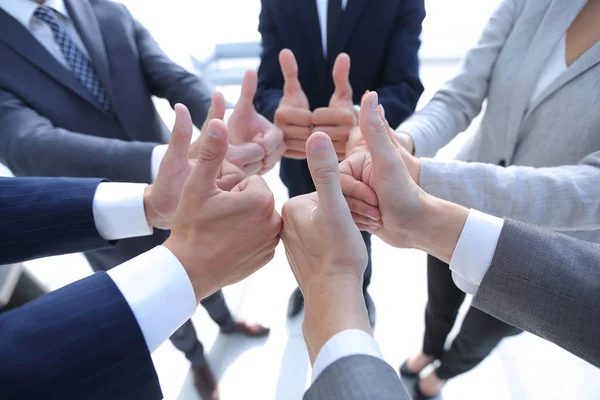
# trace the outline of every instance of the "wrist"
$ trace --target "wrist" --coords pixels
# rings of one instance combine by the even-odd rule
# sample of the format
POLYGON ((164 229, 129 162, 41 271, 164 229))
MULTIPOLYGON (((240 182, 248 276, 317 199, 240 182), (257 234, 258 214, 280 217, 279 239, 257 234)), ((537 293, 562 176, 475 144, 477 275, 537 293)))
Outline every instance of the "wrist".
POLYGON ((465 224, 469 213, 468 209, 459 205, 426 194, 423 204, 424 209, 420 220, 416 226, 415 232, 411 232, 411 247, 424 251, 445 262, 449 263, 465 224))
POLYGON ((414 141, 411 135, 406 132, 396 132, 395 135, 400 143, 411 155, 415 155, 415 150, 414 141))
POLYGON ((163 244, 178 260, 183 267, 188 277, 195 295, 197 305, 202 300, 217 291, 219 289, 211 290, 212 284, 211 278, 204 268, 200 267, 201 262, 197 258, 190 255, 186 250, 182 240, 178 240, 171 235, 163 244))
POLYGON ((144 211, 148 225, 153 228, 155 228, 158 222, 159 218, 158 214, 155 211, 152 205, 152 194, 154 186, 153 184, 148 184, 144 189, 143 199, 144 211))
POLYGON ((355 275, 347 274, 322 277, 313 277, 309 283, 303 287, 305 306, 305 315, 303 325, 303 331, 312 364, 322 348, 329 339, 338 333, 348 329, 358 329, 372 335, 372 331, 369 322, 363 294, 363 278, 355 275))

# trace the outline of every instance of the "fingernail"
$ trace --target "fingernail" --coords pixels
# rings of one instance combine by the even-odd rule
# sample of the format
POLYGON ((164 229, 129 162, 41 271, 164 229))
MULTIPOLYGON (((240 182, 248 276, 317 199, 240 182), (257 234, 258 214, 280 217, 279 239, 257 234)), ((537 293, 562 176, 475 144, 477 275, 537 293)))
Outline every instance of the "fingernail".
POLYGON ((208 136, 215 139, 219 139, 221 137, 221 133, 219 129, 214 129, 214 128, 208 130, 208 136))
POLYGON ((317 136, 319 137, 313 138, 313 139, 308 147, 309 152, 312 154, 326 153, 330 150, 330 145, 327 139, 328 138, 326 138, 322 136, 317 136))
POLYGON ((377 92, 372 92, 376 94, 373 96, 372 97, 370 104, 371 109, 375 111, 378 109, 378 97, 377 92))

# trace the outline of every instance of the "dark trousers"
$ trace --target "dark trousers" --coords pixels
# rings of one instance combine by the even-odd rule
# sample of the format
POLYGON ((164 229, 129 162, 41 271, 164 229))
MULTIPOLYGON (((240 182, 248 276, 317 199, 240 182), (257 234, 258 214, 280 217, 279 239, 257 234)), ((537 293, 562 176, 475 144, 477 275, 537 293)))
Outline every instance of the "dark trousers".
MULTIPOLYGON (((280 176, 284 184, 287 186, 290 198, 314 192, 316 190, 306 160, 295 160, 283 158, 281 162, 280 172, 280 176)), ((371 235, 367 232, 361 232, 368 252, 368 264, 364 275, 363 290, 365 292, 370 283, 372 273, 371 250, 371 235)))
POLYGON ((448 350, 444 349, 446 339, 454 324, 460 307, 466 294, 456 287, 453 281, 449 265, 429 255, 427 268, 428 276, 428 300, 425 316, 425 332, 423 344, 423 352, 428 355, 433 356, 442 363, 435 371, 439 378, 447 380, 470 370, 483 361, 503 338, 519 334, 521 330, 503 322, 471 306, 464 320, 460 331, 448 350))
MULTIPOLYGON (((191 362, 193 368, 204 366, 206 362, 203 346, 197 337, 195 329, 191 320, 188 320, 176 331, 173 334, 170 339, 174 346, 185 354, 186 358, 191 362)), ((221 329, 225 329, 232 328, 235 322, 220 290, 212 295, 201 301, 202 306, 206 309, 211 318, 218 324, 221 329)), ((119 264, 112 264, 99 256, 98 252, 94 252, 85 254, 94 272, 105 271, 119 264)))

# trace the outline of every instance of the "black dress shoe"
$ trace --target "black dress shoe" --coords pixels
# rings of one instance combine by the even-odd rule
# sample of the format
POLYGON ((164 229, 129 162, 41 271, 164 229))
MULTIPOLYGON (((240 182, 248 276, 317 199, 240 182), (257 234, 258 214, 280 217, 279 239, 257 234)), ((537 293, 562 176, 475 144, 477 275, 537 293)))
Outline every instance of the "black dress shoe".
POLYGON ((407 365, 407 361, 404 361, 404 362, 400 367, 399 371, 401 376, 403 376, 407 378, 415 378, 419 377, 420 372, 414 372, 409 369, 407 365))
POLYGON ((296 288, 292 294, 289 300, 287 316, 290 318, 296 317, 302 310, 304 305, 304 301, 303 296, 299 288, 296 288))
POLYGON ((376 321, 376 309, 373 301, 371 297, 367 291, 365 291, 364 294, 366 308, 368 313, 369 321, 371 328, 374 329, 376 321))

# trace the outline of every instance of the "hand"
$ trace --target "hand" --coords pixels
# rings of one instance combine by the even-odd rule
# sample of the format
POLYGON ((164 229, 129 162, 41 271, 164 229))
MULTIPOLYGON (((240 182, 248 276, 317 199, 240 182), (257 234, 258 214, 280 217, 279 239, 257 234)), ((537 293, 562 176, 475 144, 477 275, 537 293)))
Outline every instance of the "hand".
POLYGON ((263 174, 271 170, 274 166, 282 157, 285 150, 285 145, 283 132, 264 117, 256 112, 253 103, 257 88, 257 76, 255 71, 249 70, 245 73, 242 85, 241 93, 240 97, 228 122, 231 143, 245 148, 240 150, 251 154, 255 154, 255 163, 249 165, 245 170, 248 174, 259 173, 263 174), (258 161, 258 152, 255 145, 259 145, 263 152, 261 157, 258 161))
POLYGON ((285 49, 280 52, 279 59, 284 79, 283 96, 275 113, 274 118, 275 125, 283 131, 287 148, 284 154, 286 157, 296 159, 306 159, 306 141, 312 132, 312 115, 308 100, 302 89, 301 85, 298 79, 298 66, 293 53, 289 49, 285 49))
POLYGON ((195 165, 195 161, 189 161, 188 154, 193 128, 191 117, 187 108, 181 104, 175 104, 176 118, 168 148, 161 162, 157 178, 154 184, 146 186, 144 193, 144 208, 148 224, 154 228, 163 229, 170 229, 181 195, 184 184, 195 165))
POLYGON ((262 178, 253 176, 245 180, 233 188, 229 193, 218 188, 216 181, 221 172, 229 142, 227 129, 223 121, 213 120, 208 124, 207 129, 200 139, 200 151, 196 165, 185 183, 180 203, 174 219, 171 236, 164 244, 178 259, 184 267, 189 277, 198 302, 225 286, 238 282, 253 273, 271 260, 278 242, 282 224, 281 218, 274 209, 274 196, 262 178))
POLYGON ((337 157, 330 138, 325 133, 314 133, 307 142, 308 164, 317 192, 291 199, 283 207, 284 228, 281 235, 286 249, 286 253, 294 275, 305 298, 306 310, 303 329, 310 357, 313 362, 321 348, 328 339, 342 330, 356 328, 371 333, 362 292, 363 275, 368 261, 366 248, 361 235, 353 221, 350 212, 342 194, 337 157))
POLYGON ((382 107, 378 106, 378 97, 376 92, 371 92, 364 97, 360 113, 360 129, 366 143, 368 151, 360 151, 353 154, 340 164, 340 172, 347 177, 342 180, 344 195, 351 197, 357 196, 357 191, 353 189, 357 182, 362 182, 371 188, 375 193, 378 200, 378 208, 381 214, 381 221, 380 225, 366 224, 362 218, 355 219, 360 228, 375 234, 391 245, 397 247, 411 247, 411 233, 419 229, 419 222, 424 212, 424 199, 429 196, 420 189, 411 176, 404 161, 406 157, 413 158, 403 147, 394 142, 384 118, 384 113, 382 107))
POLYGON ((350 65, 350 57, 346 54, 342 53, 336 59, 333 69, 333 78, 335 86, 335 90, 330 100, 328 107, 319 108, 313 111, 312 118, 313 132, 322 131, 330 136, 339 159, 345 158, 346 154, 346 143, 348 142, 350 131, 358 125, 358 112, 355 108, 353 102, 353 92, 349 81, 350 65))
MULTIPOLYGON (((234 183, 231 187, 238 183, 247 176, 257 173, 262 169, 262 161, 264 157, 264 150, 258 143, 244 143, 242 144, 233 144, 229 146, 226 158, 225 164, 230 163, 239 168, 244 174, 239 181, 234 183)), ((201 129, 202 134, 206 132, 210 121, 214 119, 223 121, 225 113, 225 100, 221 92, 216 91, 211 94, 212 102, 205 121, 201 129)), ((199 156, 201 145, 200 138, 190 146, 189 157, 192 160, 196 160, 199 156)), ((234 170, 230 167, 226 168, 230 170, 234 170)))

